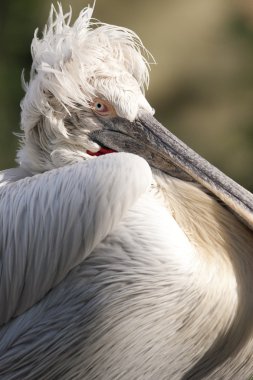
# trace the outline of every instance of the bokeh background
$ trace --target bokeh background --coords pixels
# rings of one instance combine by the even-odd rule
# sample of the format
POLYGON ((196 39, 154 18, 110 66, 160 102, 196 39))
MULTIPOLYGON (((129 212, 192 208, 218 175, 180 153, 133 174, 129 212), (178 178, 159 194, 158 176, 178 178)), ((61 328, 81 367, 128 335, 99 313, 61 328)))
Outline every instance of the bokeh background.
MULTIPOLYGON (((245 0, 97 0, 94 15, 103 22, 125 26, 135 31, 141 38, 147 48, 155 57, 157 64, 152 66, 150 87, 147 96, 149 101, 156 110, 156 116, 174 133, 202 155, 248 189, 253 191, 253 178, 252 174, 253 160, 253 0, 245 0)), ((27 80, 31 63, 30 46, 34 30, 37 26, 42 29, 47 19, 51 1, 21 0, 1 0, 0 9, 0 170, 15 165, 15 152, 17 148, 17 139, 13 133, 19 130, 20 101, 24 95, 20 82, 21 71, 24 67, 27 80)), ((73 9, 73 15, 76 16, 82 8, 89 4, 85 1, 73 0, 61 1, 67 12, 70 3, 73 9)))

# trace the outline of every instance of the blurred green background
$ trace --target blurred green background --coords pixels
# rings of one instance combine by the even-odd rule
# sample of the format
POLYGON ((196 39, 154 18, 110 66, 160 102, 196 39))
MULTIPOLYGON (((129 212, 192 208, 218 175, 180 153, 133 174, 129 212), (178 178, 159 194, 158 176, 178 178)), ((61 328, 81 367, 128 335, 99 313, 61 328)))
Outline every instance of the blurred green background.
MULTIPOLYGON (((253 191, 253 178, 252 174, 253 160, 253 0, 158 0, 154 1, 142 0, 97 0, 94 17, 104 22, 124 26, 134 30, 141 38, 144 44, 156 59, 157 65, 152 66, 150 86, 147 97, 156 111, 156 116, 174 133, 202 155, 244 186, 253 191)), ((0 170, 15 165, 15 152, 17 148, 17 138, 12 134, 19 131, 20 101, 24 94, 20 82, 21 71, 24 67, 27 80, 31 63, 30 46, 34 30, 38 25, 41 30, 47 19, 51 1, 19 0, 1 0, 0 13, 0 170)), ((75 17, 83 7, 88 5, 87 1, 69 0, 62 3, 67 12, 70 3, 75 17)))

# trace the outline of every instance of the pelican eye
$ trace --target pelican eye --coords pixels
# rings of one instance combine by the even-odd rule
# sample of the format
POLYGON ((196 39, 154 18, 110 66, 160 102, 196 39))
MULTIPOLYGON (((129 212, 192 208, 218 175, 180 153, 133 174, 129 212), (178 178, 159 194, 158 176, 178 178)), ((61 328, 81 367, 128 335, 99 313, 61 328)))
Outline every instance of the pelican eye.
POLYGON ((97 101, 99 102, 96 102, 94 106, 95 106, 95 110, 101 112, 107 112, 108 110, 107 106, 101 102, 97 101))
POLYGON ((94 99, 92 108, 94 112, 102 116, 116 116, 116 112, 113 106, 107 101, 103 99, 97 98, 95 99, 94 99))

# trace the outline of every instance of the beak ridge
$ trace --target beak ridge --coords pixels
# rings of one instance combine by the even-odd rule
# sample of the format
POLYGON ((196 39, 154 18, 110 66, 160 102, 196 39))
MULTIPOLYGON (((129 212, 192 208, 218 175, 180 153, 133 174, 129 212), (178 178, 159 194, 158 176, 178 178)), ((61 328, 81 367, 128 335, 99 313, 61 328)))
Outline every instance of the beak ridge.
POLYGON ((248 191, 227 176, 195 152, 159 123, 150 113, 144 112, 140 112, 134 122, 129 122, 128 120, 120 118, 115 118, 104 122, 104 128, 91 134, 91 138, 98 143, 111 149, 118 151, 130 152, 141 156, 147 160, 151 166, 156 168, 170 175, 181 179, 185 181, 190 181, 197 182, 218 198, 250 228, 253 229, 253 195, 248 191))

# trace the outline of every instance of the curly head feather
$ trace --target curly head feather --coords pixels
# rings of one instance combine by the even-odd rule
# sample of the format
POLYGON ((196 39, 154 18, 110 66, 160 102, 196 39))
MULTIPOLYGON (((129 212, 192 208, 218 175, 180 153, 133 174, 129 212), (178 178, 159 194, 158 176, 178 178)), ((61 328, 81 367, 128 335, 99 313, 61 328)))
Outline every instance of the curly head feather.
MULTIPOLYGON (((137 113, 139 106, 150 108, 144 96, 144 89, 148 86, 149 76, 149 64, 147 58, 151 57, 136 34, 126 28, 105 24, 92 19, 93 8, 88 7, 82 10, 79 16, 71 27, 72 12, 64 13, 59 3, 57 11, 52 5, 48 21, 40 40, 36 29, 31 48, 33 61, 29 84, 24 84, 26 94, 22 102, 21 124, 24 134, 21 142, 22 146, 18 154, 18 160, 21 165, 35 172, 47 170, 71 162, 75 162, 77 157, 85 158, 85 153, 77 147, 73 148, 73 142, 71 142, 71 135, 64 121, 66 114, 70 116, 77 112, 90 107, 90 102, 97 96, 107 99, 115 108, 118 115, 133 120, 137 113), (55 150, 61 151, 65 149, 65 160, 55 160, 55 150), (35 164, 40 158, 40 165, 35 164), (38 137, 38 127, 40 136, 38 137)), ((94 149, 94 142, 88 142, 86 135, 85 148, 94 149)))

